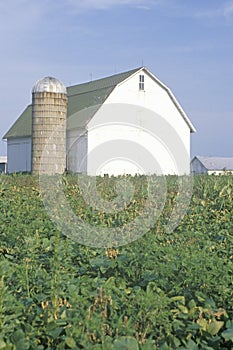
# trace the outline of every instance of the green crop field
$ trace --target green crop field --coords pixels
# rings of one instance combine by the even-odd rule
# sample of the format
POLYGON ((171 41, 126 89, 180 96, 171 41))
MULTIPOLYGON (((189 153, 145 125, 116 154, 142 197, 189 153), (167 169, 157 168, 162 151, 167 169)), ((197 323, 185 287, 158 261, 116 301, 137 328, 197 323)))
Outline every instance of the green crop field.
MULTIPOLYGON (((0 350, 31 350, 68 349, 121 350, 186 349, 190 350, 233 349, 233 176, 195 176, 192 198, 186 214, 180 223, 172 233, 166 233, 166 222, 177 199, 176 177, 167 177, 167 192, 165 206, 154 227, 135 241, 125 245, 106 248, 93 248, 81 244, 59 230, 50 218, 42 200, 38 178, 28 175, 1 175, 0 180, 0 350)), ((106 213, 91 210, 82 197, 75 176, 68 175, 63 177, 65 195, 74 213, 93 226, 112 227, 134 219, 137 214, 144 206, 146 195, 145 177, 130 178, 136 190, 132 203, 118 213, 106 213)), ((98 192, 107 200, 111 200, 115 197, 114 186, 115 179, 105 177, 98 180, 98 192)))

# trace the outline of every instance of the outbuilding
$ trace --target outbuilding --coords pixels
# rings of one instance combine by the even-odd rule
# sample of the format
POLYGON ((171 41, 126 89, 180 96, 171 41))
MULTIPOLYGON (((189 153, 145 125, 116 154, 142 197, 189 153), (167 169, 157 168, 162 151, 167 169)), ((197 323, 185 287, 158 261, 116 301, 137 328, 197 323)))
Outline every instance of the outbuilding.
POLYGON ((32 92, 32 104, 28 105, 3 138, 7 140, 8 172, 46 172, 46 167, 52 172, 60 173, 66 170, 73 172, 84 173, 91 175, 148 174, 190 174, 190 133, 195 132, 195 128, 169 88, 144 66, 129 71, 65 88, 59 80, 49 77, 43 78, 34 85, 32 92), (66 106, 67 95, 67 110, 65 132, 65 144, 63 137, 64 113, 66 106), (48 165, 49 160, 54 163, 52 167, 48 165), (64 157, 64 143, 67 151, 64 157), (61 104, 59 98, 63 99, 61 104), (56 104, 56 108, 51 105, 56 104))
POLYGON ((0 174, 2 173, 6 173, 7 169, 7 156, 0 156, 0 174))
POLYGON ((218 175, 230 173, 233 173, 233 157, 210 157, 200 156, 196 156, 192 159, 191 164, 191 173, 195 175, 196 174, 207 174, 209 175, 214 174, 218 175))

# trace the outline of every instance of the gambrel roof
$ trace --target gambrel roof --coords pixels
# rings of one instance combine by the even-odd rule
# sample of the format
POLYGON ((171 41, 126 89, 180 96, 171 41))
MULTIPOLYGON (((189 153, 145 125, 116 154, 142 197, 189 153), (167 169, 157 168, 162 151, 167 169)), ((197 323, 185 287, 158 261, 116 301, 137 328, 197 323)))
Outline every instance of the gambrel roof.
MULTIPOLYGON (((195 132, 195 129, 188 118, 169 88, 158 79, 145 67, 140 67, 132 70, 89 82, 67 87, 68 104, 67 119, 68 117, 67 125, 67 129, 70 130, 77 127, 84 128, 100 107, 118 84, 122 83, 130 77, 137 73, 137 72, 144 71, 158 84, 164 89, 165 89, 171 99, 188 125, 191 132, 195 132), (72 116, 72 118, 68 118, 72 116)), ((28 105, 24 111, 5 135, 4 135, 3 139, 22 137, 30 137, 32 134, 32 105, 28 105)))
POLYGON ((207 170, 214 171, 224 171, 224 170, 228 171, 232 171, 233 169, 233 157, 211 157, 197 156, 195 157, 194 157, 191 163, 196 159, 200 161, 200 162, 207 170))

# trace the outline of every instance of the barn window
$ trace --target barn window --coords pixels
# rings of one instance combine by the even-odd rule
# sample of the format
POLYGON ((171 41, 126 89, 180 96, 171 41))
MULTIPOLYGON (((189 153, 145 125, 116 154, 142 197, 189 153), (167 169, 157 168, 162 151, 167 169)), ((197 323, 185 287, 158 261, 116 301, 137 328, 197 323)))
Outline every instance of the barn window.
POLYGON ((139 90, 144 90, 144 75, 139 75, 139 90))

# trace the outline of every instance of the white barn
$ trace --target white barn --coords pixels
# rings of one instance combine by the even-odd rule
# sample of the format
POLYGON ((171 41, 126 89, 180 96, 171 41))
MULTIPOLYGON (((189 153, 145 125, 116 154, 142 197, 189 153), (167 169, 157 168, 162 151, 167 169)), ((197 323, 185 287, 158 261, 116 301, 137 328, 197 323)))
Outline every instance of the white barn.
POLYGON ((231 157, 216 157, 196 156, 192 159, 191 164, 191 173, 195 175, 196 174, 206 174, 210 175, 213 174, 218 175, 230 173, 233 173, 233 158, 231 157))
MULTIPOLYGON (((142 173, 185 174, 190 173, 190 134, 196 131, 192 124, 170 89, 145 67, 141 67, 126 72, 89 82, 67 87, 68 106, 67 111, 66 142, 66 170, 81 173, 86 173, 90 175, 105 174, 113 175, 142 173)), ((8 172, 31 172, 32 168, 32 104, 29 104, 3 138, 7 140, 8 172)))

